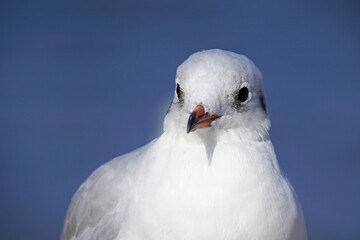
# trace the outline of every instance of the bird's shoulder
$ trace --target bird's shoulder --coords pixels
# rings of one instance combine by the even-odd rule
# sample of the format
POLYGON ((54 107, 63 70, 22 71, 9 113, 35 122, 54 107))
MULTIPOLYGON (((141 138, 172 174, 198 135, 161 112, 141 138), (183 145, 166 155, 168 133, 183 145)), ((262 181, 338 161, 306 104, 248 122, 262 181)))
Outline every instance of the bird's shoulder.
POLYGON ((73 197, 67 212, 62 233, 61 240, 66 240, 71 239, 75 240, 80 239, 96 239, 100 236, 100 239, 113 239, 118 233, 122 219, 118 217, 118 221, 107 221, 107 219, 114 219, 114 215, 122 215, 121 211, 125 211, 125 209, 119 209, 120 205, 124 206, 126 204, 118 204, 119 202, 126 203, 131 196, 130 191, 133 184, 133 177, 140 161, 142 160, 143 156, 153 144, 155 140, 144 146, 124 155, 115 158, 96 169, 84 182, 79 188, 73 197), (101 234, 107 234, 106 236, 101 234))

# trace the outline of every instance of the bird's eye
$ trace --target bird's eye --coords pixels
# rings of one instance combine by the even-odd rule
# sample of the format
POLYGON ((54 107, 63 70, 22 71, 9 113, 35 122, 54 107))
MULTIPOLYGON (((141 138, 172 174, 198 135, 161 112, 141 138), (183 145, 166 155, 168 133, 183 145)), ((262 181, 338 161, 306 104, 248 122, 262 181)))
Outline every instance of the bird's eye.
POLYGON ((183 97, 184 95, 183 91, 178 83, 176 87, 176 92, 177 96, 180 101, 183 101, 183 97))
POLYGON ((249 91, 248 88, 244 87, 240 89, 237 97, 240 102, 245 102, 248 98, 249 91))

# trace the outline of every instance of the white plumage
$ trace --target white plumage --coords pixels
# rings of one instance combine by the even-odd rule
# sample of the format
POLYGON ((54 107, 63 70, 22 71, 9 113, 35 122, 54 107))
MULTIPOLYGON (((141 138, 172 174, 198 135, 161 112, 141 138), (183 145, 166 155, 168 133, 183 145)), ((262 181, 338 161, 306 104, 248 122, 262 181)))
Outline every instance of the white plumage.
POLYGON ((221 50, 208 50, 193 54, 177 69, 176 82, 177 86, 172 104, 165 118, 163 134, 152 142, 130 153, 116 158, 97 169, 81 186, 73 198, 67 213, 61 239, 84 240, 98 239, 135 240, 211 240, 282 239, 301 240, 306 239, 305 223, 300 205, 290 184, 279 168, 275 153, 269 135, 270 122, 267 115, 261 74, 254 64, 244 56, 221 50), (190 114, 197 119, 189 120, 190 114))

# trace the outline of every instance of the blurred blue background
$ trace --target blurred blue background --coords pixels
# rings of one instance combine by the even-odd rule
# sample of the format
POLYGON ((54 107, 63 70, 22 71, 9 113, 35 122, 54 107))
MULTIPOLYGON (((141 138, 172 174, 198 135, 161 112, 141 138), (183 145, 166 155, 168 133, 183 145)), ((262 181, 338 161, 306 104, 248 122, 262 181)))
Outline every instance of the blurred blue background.
POLYGON ((252 59, 263 73, 270 116, 272 123, 271 135, 281 167, 293 183, 302 204, 307 224, 309 239, 360 239, 360 106, 360 6, 359 1, 204 1, 112 1, 36 1, 14 0, 0 2, 0 239, 57 239, 60 235, 66 210, 75 191, 93 170, 114 157, 135 149, 161 134, 162 121, 172 98, 176 67, 192 53, 203 49, 220 48, 245 54, 252 59))

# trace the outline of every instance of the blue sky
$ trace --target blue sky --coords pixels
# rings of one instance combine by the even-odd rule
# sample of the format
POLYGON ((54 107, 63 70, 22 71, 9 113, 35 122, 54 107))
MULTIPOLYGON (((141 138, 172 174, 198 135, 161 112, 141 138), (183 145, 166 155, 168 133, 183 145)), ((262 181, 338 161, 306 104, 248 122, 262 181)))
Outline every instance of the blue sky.
POLYGON ((360 107, 360 80, 360 4, 356 1, 176 1, 20 1, 0 1, 0 189, 0 239, 57 239, 60 234, 66 209, 75 191, 91 172, 110 159, 139 147, 160 134, 162 122, 174 90, 174 77, 177 66, 192 53, 204 49, 219 48, 244 54, 254 61, 263 74, 269 112, 272 123, 271 136, 281 167, 293 184, 302 204, 307 224, 309 239, 360 239, 360 173, 360 107))

